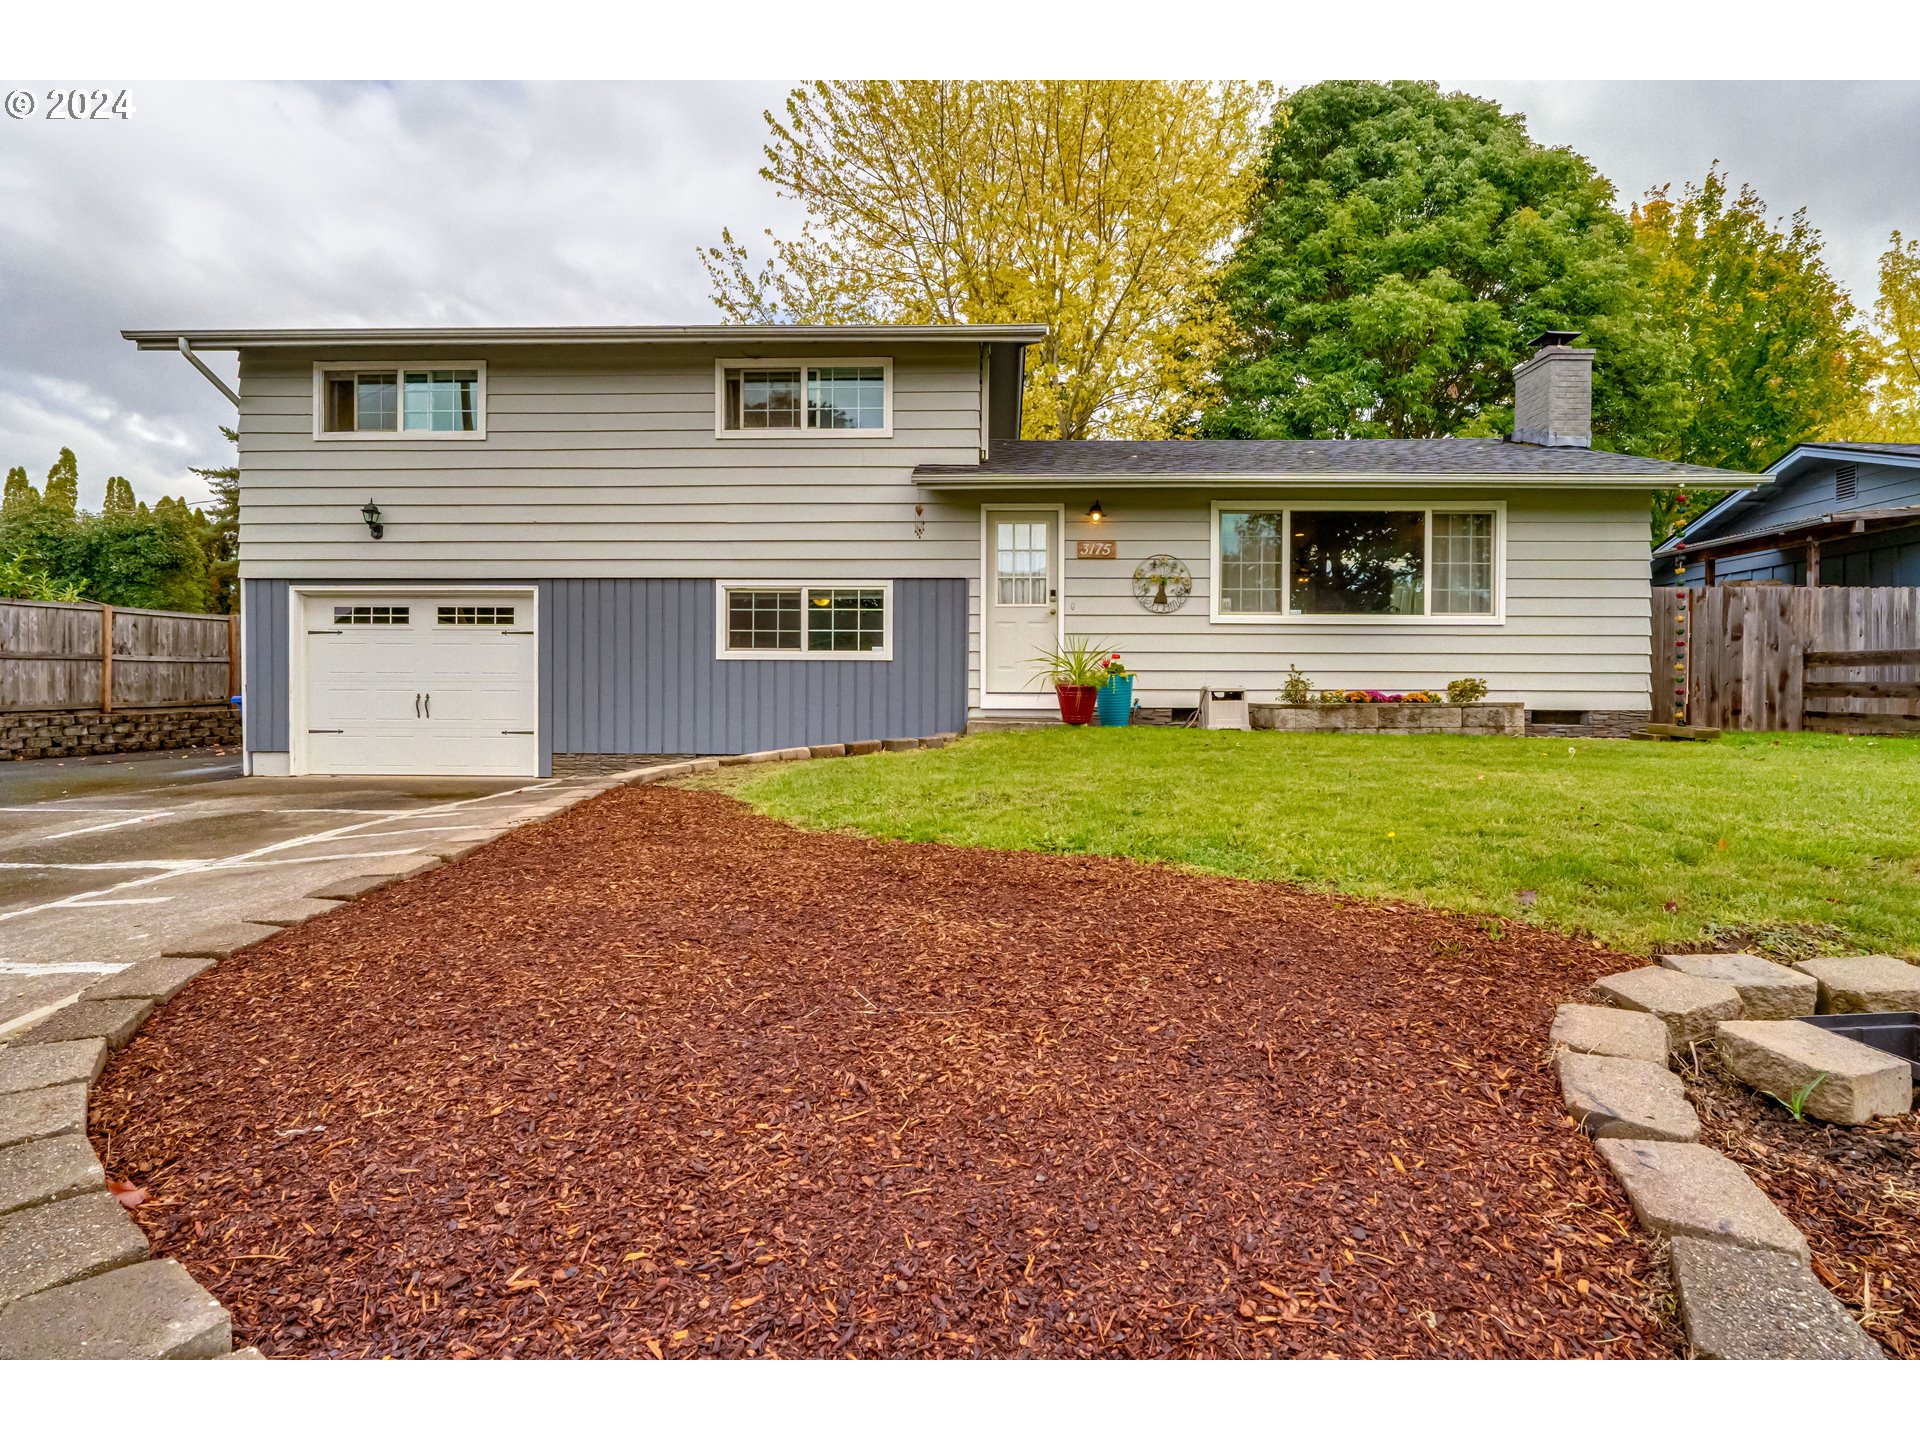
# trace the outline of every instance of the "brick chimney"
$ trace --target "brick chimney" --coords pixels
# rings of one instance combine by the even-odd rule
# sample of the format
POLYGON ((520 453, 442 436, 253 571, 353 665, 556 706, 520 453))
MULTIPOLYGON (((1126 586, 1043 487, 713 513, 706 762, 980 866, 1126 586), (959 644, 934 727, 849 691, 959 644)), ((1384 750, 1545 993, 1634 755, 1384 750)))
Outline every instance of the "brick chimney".
POLYGON ((1535 354, 1514 370, 1515 391, 1513 441, 1553 447, 1591 448, 1591 407, 1593 350, 1572 347, 1579 332, 1547 331, 1534 341, 1535 354))

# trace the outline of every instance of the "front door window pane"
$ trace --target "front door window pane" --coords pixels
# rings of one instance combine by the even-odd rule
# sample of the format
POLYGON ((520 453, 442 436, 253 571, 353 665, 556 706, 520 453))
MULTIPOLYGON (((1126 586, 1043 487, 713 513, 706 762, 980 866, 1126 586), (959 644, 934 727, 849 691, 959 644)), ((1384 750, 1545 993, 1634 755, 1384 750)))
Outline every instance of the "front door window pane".
POLYGON ((1003 606, 1044 605, 1049 601, 1049 563, 1048 524, 1044 521, 1025 522, 999 521, 996 525, 996 603, 1003 606))

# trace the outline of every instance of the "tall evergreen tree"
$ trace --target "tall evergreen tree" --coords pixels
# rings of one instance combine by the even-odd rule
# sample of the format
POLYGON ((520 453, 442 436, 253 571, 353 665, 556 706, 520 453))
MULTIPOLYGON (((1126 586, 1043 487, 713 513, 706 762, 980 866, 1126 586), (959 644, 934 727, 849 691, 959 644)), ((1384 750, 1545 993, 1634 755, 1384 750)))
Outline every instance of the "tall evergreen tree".
MULTIPOLYGON (((238 564, 239 493, 240 473, 237 462, 223 467, 188 467, 206 482, 212 494, 213 502, 205 534, 211 604, 214 611, 230 614, 239 607, 238 564)), ((233 429, 221 426, 222 435, 237 447, 238 435, 233 429)))
POLYGON ((135 498, 130 482, 120 476, 109 476, 106 482, 105 494, 101 514, 107 515, 132 514, 136 508, 135 498))
POLYGON ((77 514, 79 481, 77 461, 73 451, 63 446, 55 463, 49 470, 43 497, 47 506, 63 514, 70 516, 77 514))
POLYGON ((15 465, 8 470, 5 482, 4 495, 0 497, 0 514, 39 505, 40 494, 31 483, 24 467, 15 465))
POLYGON ((1655 309, 1627 219, 1615 206, 1613 188, 1583 157, 1534 142, 1521 117, 1473 95, 1443 93, 1432 83, 1333 81, 1288 96, 1272 123, 1249 222, 1217 284, 1236 333, 1218 369, 1218 397, 1203 408, 1202 433, 1226 437, 1410 437, 1505 433, 1511 429, 1512 370, 1543 329, 1578 329, 1597 350, 1594 404, 1595 443, 1620 449, 1655 451, 1667 444, 1681 412, 1681 342, 1655 309))

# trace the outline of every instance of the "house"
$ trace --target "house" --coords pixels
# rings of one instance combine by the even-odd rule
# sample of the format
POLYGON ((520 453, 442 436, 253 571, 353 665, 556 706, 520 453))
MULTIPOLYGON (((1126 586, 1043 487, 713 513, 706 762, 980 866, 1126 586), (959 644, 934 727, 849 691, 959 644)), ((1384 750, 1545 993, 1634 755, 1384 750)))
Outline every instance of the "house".
POLYGON ((1793 585, 1920 586, 1920 445, 1841 442, 1799 444, 1769 468, 1758 486, 1735 493, 1699 516, 1653 551, 1652 578, 1656 586, 1697 586, 1766 580, 1793 585))
POLYGON ((1649 715, 1649 610, 1645 563, 1650 491, 1688 479, 1719 485, 1751 479, 1590 449, 1591 352, 1556 333, 1516 373, 1518 438, 1277 442, 1031 442, 1019 437, 1024 348, 1045 338, 1035 325, 125 332, 140 349, 179 351, 225 390, 198 352, 238 351, 246 757, 252 773, 548 773, 554 754, 726 752, 957 730, 977 719, 1048 712, 1054 700, 1036 681, 1035 656, 1070 631, 1114 645, 1138 671, 1141 704, 1177 711, 1211 685, 1271 701, 1292 663, 1323 686, 1426 687, 1471 674, 1550 721, 1613 730, 1649 715))

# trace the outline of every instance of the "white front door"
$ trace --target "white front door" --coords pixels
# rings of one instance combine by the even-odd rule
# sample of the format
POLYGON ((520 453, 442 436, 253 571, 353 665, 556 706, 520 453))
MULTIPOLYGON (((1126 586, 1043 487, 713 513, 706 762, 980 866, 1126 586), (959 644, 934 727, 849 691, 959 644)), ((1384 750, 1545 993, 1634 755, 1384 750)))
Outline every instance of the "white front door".
POLYGON ((1056 648, 1059 642, 1059 566, 1057 538, 1058 510, 1016 509, 986 510, 986 593, 984 599, 984 690, 993 695, 1042 697, 1046 692, 1036 683, 1042 653, 1056 648))
POLYGON ((532 597, 524 594, 481 595, 458 593, 312 596, 304 601, 304 772, 320 774, 378 774, 533 775, 538 774, 536 644, 532 597))

